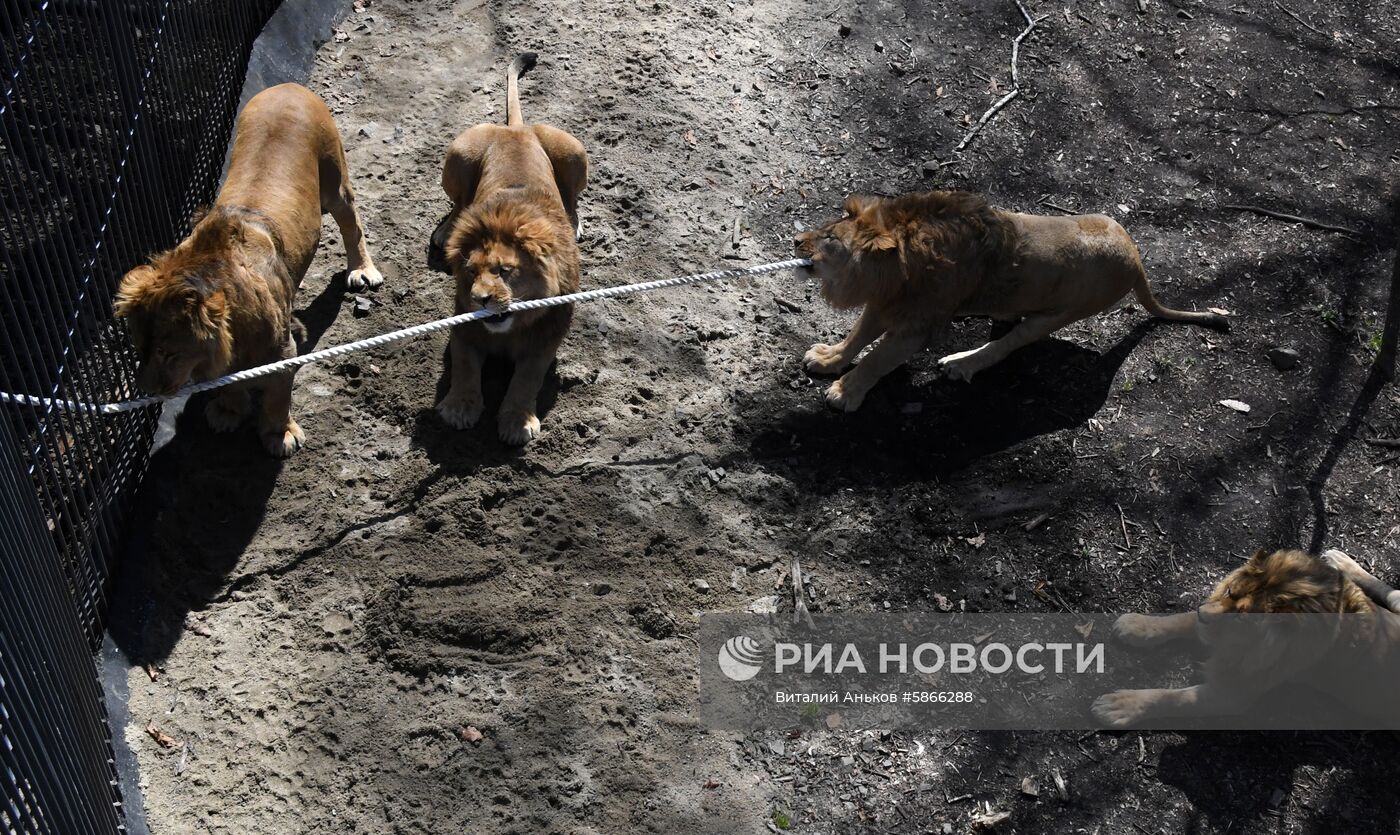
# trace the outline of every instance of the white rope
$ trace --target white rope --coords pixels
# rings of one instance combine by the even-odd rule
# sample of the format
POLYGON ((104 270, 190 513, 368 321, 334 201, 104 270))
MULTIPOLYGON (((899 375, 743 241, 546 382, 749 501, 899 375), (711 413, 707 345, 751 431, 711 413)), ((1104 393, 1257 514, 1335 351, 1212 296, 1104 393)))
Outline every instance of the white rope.
POLYGON ((300 366, 373 348, 396 341, 417 337, 502 313, 511 313, 591 301, 709 281, 726 280, 769 273, 812 264, 809 259, 796 258, 768 264, 596 289, 547 298, 513 302, 503 309, 490 308, 457 315, 232 373, 215 379, 186 386, 168 397, 148 396, 113 403, 95 404, 0 391, 0 402, 61 408, 71 411, 108 415, 127 412, 229 385, 283 372, 300 366))

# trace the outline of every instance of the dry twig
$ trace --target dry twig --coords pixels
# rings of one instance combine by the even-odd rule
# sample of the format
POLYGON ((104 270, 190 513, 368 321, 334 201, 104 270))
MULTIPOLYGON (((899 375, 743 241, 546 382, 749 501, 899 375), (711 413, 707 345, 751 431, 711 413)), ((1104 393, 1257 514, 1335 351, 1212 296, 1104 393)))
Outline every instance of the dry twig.
POLYGON ((980 130, 991 118, 1020 94, 1018 66, 1019 48, 1021 43, 1034 29, 1038 23, 1046 17, 1033 18, 1020 0, 1015 0, 1018 8, 1027 22, 1027 26, 1013 41, 1010 63, 1012 82, 1012 90, 992 105, 970 129, 954 150, 959 153, 965 148, 980 130))
POLYGON ((1296 21, 1311 31, 1324 37, 1330 37, 1326 33, 1309 23, 1296 13, 1276 0, 1275 5, 1296 21))
POLYGON ((1330 224, 1304 217, 1282 213, 1247 204, 1225 204, 1220 208, 1232 210, 1251 212, 1264 216, 1286 221, 1299 223, 1308 227, 1360 237, 1361 233, 1354 229, 1330 224))

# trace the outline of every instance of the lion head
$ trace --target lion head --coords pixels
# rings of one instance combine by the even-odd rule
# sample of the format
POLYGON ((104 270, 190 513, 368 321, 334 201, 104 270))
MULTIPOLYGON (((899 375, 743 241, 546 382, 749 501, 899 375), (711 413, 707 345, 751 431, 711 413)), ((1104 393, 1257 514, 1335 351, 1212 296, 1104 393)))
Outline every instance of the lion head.
POLYGON ((1307 613, 1316 614, 1371 611, 1375 608, 1362 589, 1335 568, 1318 558, 1298 550, 1269 551, 1261 549, 1244 565, 1233 571, 1218 584, 1203 609, 1224 614, 1285 613, 1307 613))
POLYGON ((795 239, 797 255, 813 260, 809 272, 820 280, 822 296, 835 308, 846 309, 862 306, 889 293, 902 274, 897 237, 881 218, 882 199, 852 195, 845 201, 841 218, 799 235, 795 239))
POLYGON ((1221 581, 1197 614, 1197 637, 1213 650, 1207 665, 1215 678, 1262 676, 1284 664, 1299 669, 1327 652, 1345 626, 1349 639, 1365 638, 1375 626, 1366 619, 1338 618, 1340 614, 1375 613, 1375 607, 1360 587, 1323 560, 1298 550, 1257 551, 1252 558, 1221 581))
POLYGON ((843 217, 795 238, 797 255, 813 260, 810 272, 821 280, 821 294, 835 307, 843 309, 898 301, 910 288, 910 281, 936 276, 949 277, 997 268, 1003 260, 1015 257, 1016 235, 1013 224, 978 195, 966 192, 920 192, 892 198, 852 196, 845 201, 843 217))
MULTIPOLYGON (((122 277, 114 302, 114 314, 125 319, 139 358, 136 385, 149 393, 168 396, 189 383, 224 375, 233 360, 235 331, 233 294, 237 283, 266 286, 245 273, 260 271, 266 280, 288 281, 273 236, 263 228, 246 229, 247 210, 220 208, 196 219, 195 231, 176 248, 154 255, 147 264, 136 267, 122 277), (264 257, 248 260, 261 248, 264 257), (254 237, 256 246, 242 249, 254 237)), ((253 295, 264 296, 255 285, 253 295)))
MULTIPOLYGON (((567 218, 545 196, 528 194, 523 197, 501 195, 466 209, 453 226, 446 247, 448 262, 456 279, 459 310, 466 311, 503 308, 512 302, 552 297, 575 290, 578 284, 578 252, 567 218)), ((500 312, 479 321, 490 333, 503 334, 524 327, 544 314, 542 310, 500 312)))

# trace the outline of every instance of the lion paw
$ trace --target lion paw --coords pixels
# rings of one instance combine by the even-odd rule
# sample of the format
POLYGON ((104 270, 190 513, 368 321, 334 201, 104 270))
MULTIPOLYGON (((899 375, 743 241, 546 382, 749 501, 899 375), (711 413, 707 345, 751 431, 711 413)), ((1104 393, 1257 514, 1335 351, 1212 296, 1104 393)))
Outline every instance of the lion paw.
POLYGON ((970 382, 975 374, 981 370, 981 365, 977 358, 978 349, 946 355, 938 360, 939 367, 948 378, 970 382))
POLYGON ((831 374, 838 373, 847 365, 840 350, 835 346, 817 343, 813 345, 804 355, 803 360, 805 370, 809 374, 831 374))
POLYGON ((207 404, 204 412, 208 425, 216 432, 224 433, 232 431, 239 427, 250 411, 250 403, 246 397, 236 399, 224 396, 215 398, 207 404))
POLYGON ((383 283, 383 276, 377 268, 371 266, 347 272, 346 281, 347 290, 354 291, 379 288, 383 283))
POLYGON ((283 430, 274 430, 262 433, 261 439, 267 452, 275 457, 282 458, 289 457, 304 446, 305 440, 304 433, 296 422, 289 418, 283 430))
POLYGON ((538 417, 532 414, 520 412, 509 413, 503 412, 498 416, 498 433, 502 442, 514 446, 523 446, 540 435, 540 423, 538 417))
POLYGON ((865 394, 861 393, 848 392, 843 380, 837 380, 825 391, 825 398, 827 405, 836 410, 849 413, 855 411, 862 405, 865 394))
POLYGON ((1144 647, 1162 642, 1165 637, 1159 623, 1159 619, 1148 615, 1131 613, 1119 616, 1113 626, 1113 638, 1129 646, 1144 647))
POLYGON ((461 430, 470 428, 476 425, 482 414, 484 406, 480 397, 457 395, 450 391, 436 406, 436 410, 443 421, 449 426, 455 429, 461 430))
POLYGON ((1142 691, 1128 690, 1117 690, 1097 698, 1090 709, 1097 720, 1108 727, 1120 729, 1130 727, 1143 718, 1147 713, 1148 701, 1142 691))

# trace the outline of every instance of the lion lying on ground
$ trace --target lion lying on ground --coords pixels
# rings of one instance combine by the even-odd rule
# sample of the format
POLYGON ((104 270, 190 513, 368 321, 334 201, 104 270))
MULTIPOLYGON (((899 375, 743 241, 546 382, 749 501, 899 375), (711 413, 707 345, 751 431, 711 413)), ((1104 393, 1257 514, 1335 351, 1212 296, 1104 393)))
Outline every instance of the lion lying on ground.
POLYGON ((1163 307, 1151 293, 1136 246, 1119 224, 1103 215, 1041 217, 997 210, 977 195, 964 192, 927 192, 892 198, 849 197, 842 218, 796 238, 797 253, 814 261, 809 271, 821 280, 821 293, 836 309, 865 308, 847 337, 836 345, 814 344, 803 359, 809 374, 835 374, 849 366, 866 346, 884 337, 856 367, 832 384, 825 394, 829 406, 849 412, 858 409, 872 386, 935 338, 956 318, 979 316, 1014 325, 1007 334, 980 347, 940 358, 939 365, 949 377, 968 381, 1014 351, 1065 326, 1108 309, 1131 290, 1146 310, 1158 317, 1225 329, 1228 321, 1215 313, 1178 311, 1163 307))
POLYGON ((1195 639, 1210 649, 1204 684, 1178 689, 1118 690, 1098 698, 1091 709, 1098 720, 1111 727, 1120 728, 1172 718, 1226 716, 1244 713, 1276 687, 1308 685, 1336 698, 1344 708, 1389 727, 1400 727, 1395 700, 1400 688, 1400 593, 1381 582, 1341 551, 1331 550, 1318 558, 1297 550, 1262 551, 1225 578, 1199 610, 1167 616, 1122 615, 1114 625, 1114 638, 1140 648, 1180 639, 1195 639), (1262 615, 1247 619, 1228 617, 1241 614, 1262 615))
MULTIPOLYGON (((454 206, 430 240, 430 262, 440 247, 456 280, 456 313, 503 307, 511 302, 575 293, 579 284, 579 257, 575 238, 577 197, 586 184, 588 166, 585 149, 578 140, 556 127, 523 124, 516 80, 535 64, 536 54, 524 53, 509 66, 507 83, 508 125, 480 124, 465 131, 449 147, 441 182, 454 206)), ((445 423, 461 430, 475 425, 484 409, 481 387, 481 363, 490 354, 514 360, 514 373, 498 414, 498 435, 506 444, 523 445, 538 436, 537 396, 572 320, 572 305, 512 313, 504 312, 454 328, 450 340, 451 374, 448 392, 436 407, 445 423)))
MULTIPOLYGON (((347 287, 352 290, 378 287, 383 281, 367 250, 339 134, 327 106, 313 93, 300 85, 282 84, 254 95, 239 116, 227 178, 214 205, 197 223, 188 238, 123 276, 113 309, 126 319, 140 359, 136 384, 151 394, 171 395, 186 384, 295 356, 293 299, 319 245, 322 213, 330 212, 340 228, 348 258, 347 287)), ((289 413, 294 371, 220 388, 206 408, 206 419, 215 431, 232 431, 251 411, 251 389, 264 391, 257 433, 269 454, 288 457, 304 444, 304 433, 289 413)))

